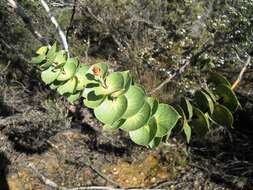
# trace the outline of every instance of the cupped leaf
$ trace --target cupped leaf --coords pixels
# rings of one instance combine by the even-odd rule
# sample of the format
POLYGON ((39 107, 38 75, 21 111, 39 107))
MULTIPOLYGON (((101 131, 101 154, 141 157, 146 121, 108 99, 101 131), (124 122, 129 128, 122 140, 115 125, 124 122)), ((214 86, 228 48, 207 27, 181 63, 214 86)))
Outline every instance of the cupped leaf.
POLYGON ((157 129, 156 120, 153 118, 151 118, 146 125, 136 130, 132 131, 129 132, 130 137, 132 141, 139 145, 148 146, 151 141, 152 141, 156 134, 157 129))
POLYGON ((218 102, 223 105, 227 107, 230 111, 234 112, 238 108, 240 104, 235 94, 231 89, 229 86, 221 84, 216 87, 215 92, 219 97, 219 98, 218 102))
POLYGON ((57 47, 56 43, 54 43, 52 47, 50 47, 47 53, 47 58, 48 62, 53 63, 54 60, 56 55, 57 47))
POLYGON ((229 81, 223 76, 215 72, 211 72, 209 73, 209 77, 207 81, 208 82, 212 82, 216 85, 220 85, 221 84, 226 85, 230 87, 231 87, 231 85, 229 81))
POLYGON ((62 65, 66 62, 67 56, 65 51, 63 50, 59 51, 56 53, 56 55, 54 61, 53 61, 56 66, 61 66, 62 65))
POLYGON ((90 91, 87 96, 86 99, 83 100, 83 102, 85 106, 90 108, 94 108, 98 107, 104 100, 105 98, 106 97, 101 95, 97 96, 94 91, 90 91))
POLYGON ((132 131, 140 128, 144 126, 148 121, 150 117, 151 109, 148 103, 145 101, 141 109, 134 115, 126 119, 122 125, 121 124, 120 129, 124 130, 125 131, 132 131))
POLYGON ((183 109, 187 119, 191 119, 193 115, 193 107, 189 100, 183 97, 182 99, 181 97, 181 104, 180 102, 182 109, 183 109))
POLYGON ((43 46, 39 48, 36 52, 36 54, 41 55, 45 55, 47 53, 48 49, 48 47, 47 46, 43 46))
POLYGON ((115 122, 120 119, 126 110, 127 106, 127 100, 125 96, 124 95, 114 99, 110 99, 109 97, 103 101, 103 103, 94 109, 94 112, 97 119, 102 122, 106 124, 112 125, 115 122))
POLYGON ((128 90, 130 86, 132 81, 129 71, 125 71, 123 72, 119 72, 122 74, 124 81, 124 86, 123 84, 124 88, 123 89, 118 91, 111 94, 112 97, 117 97, 123 94, 128 90))
POLYGON ((123 116, 123 118, 127 118, 132 116, 136 114, 143 106, 145 97, 145 93, 142 88, 141 88, 137 86, 131 85, 128 90, 125 94, 125 95, 127 99, 128 104, 127 109, 123 116))
POLYGON ((76 69, 78 65, 78 60, 75 58, 68 58, 68 59, 65 64, 64 63, 63 69, 57 79, 57 80, 61 81, 65 81, 69 79, 74 76, 76 69))
POLYGON ((164 136, 170 131, 174 128, 178 120, 181 116, 178 113, 172 106, 165 104, 159 104, 158 108, 154 116, 157 122, 157 131, 156 136, 158 137, 162 137, 164 136))
POLYGON ((200 136, 202 137, 203 136, 208 132, 210 124, 209 125, 209 121, 206 115, 199 109, 195 107, 194 106, 192 121, 191 119, 190 125, 195 133, 200 136))
POLYGON ((196 91, 195 95, 194 99, 195 97, 195 101, 197 104, 199 109, 205 113, 207 112, 212 113, 213 113, 214 107, 214 103, 209 95, 207 94, 203 91, 196 91))
POLYGON ((64 82, 55 80, 56 81, 54 81, 49 85, 50 89, 55 90, 56 89, 60 86, 64 84, 64 82))
POLYGON ((232 127, 233 125, 233 116, 229 109, 224 106, 220 105, 221 104, 216 104, 214 108, 214 111, 212 115, 210 116, 213 121, 218 124, 222 126, 232 127))
POLYGON ((98 83, 89 83, 91 84, 87 84, 87 86, 83 89, 82 96, 82 97, 87 98, 88 94, 92 91, 95 91, 97 87, 98 89, 99 85, 98 83))
POLYGON ((76 102, 81 96, 81 92, 79 91, 73 94, 66 94, 66 97, 69 102, 72 103, 76 102))
POLYGON ((89 70, 89 66, 82 64, 80 64, 76 71, 75 77, 76 76, 78 80, 78 83, 76 89, 79 90, 85 89, 84 88, 89 82, 89 81, 86 76, 87 71, 89 70))
POLYGON ((214 94, 210 89, 206 88, 202 88, 202 91, 206 93, 208 96, 209 94, 209 96, 212 100, 215 104, 217 100, 216 101, 216 96, 214 94))
POLYGON ((56 69, 52 66, 50 67, 46 70, 41 73, 41 77, 42 81, 46 84, 49 84, 56 80, 58 76, 59 75, 61 70, 60 69, 56 69))
POLYGON ((40 54, 42 55, 39 55, 35 57, 32 58, 30 62, 33 64, 39 64, 45 61, 46 60, 46 56, 44 54, 40 54))
POLYGON ((151 112, 151 116, 153 116, 156 112, 158 108, 159 103, 158 102, 155 98, 151 97, 146 97, 146 99, 145 99, 150 106, 152 111, 151 112))
POLYGON ((162 137, 155 137, 149 144, 148 146, 153 149, 154 148, 158 147, 162 140, 162 137))
POLYGON ((72 93, 71 94, 75 92, 76 87, 77 83, 77 79, 78 78, 74 77, 70 79, 65 83, 57 88, 57 92, 61 95, 68 93, 72 93))
POLYGON ((121 119, 117 121, 112 124, 113 125, 105 124, 103 127, 103 131, 112 131, 116 130, 124 123, 125 119, 121 119))
POLYGON ((99 95, 108 95, 121 90, 124 89, 124 79, 121 73, 119 72, 115 72, 106 77, 106 82, 105 80, 106 85, 107 86, 103 87, 102 86, 96 90, 96 94, 99 95))
POLYGON ((177 106, 176 109, 181 116, 181 118, 180 118, 178 123, 176 124, 179 126, 180 126, 181 130, 182 128, 187 141, 187 143, 189 143, 191 138, 191 128, 188 123, 186 116, 181 106, 177 106))

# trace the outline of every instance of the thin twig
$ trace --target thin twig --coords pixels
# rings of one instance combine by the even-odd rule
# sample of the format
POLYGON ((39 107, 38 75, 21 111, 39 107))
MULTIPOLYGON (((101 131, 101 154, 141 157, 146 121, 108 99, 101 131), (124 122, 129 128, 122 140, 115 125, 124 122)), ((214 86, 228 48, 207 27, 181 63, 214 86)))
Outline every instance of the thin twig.
POLYGON ((69 26, 68 26, 66 34, 66 38, 68 39, 70 30, 73 24, 73 21, 75 16, 77 4, 77 0, 74 0, 74 2, 72 10, 72 14, 70 20, 69 26))
POLYGON ((183 73, 185 69, 190 63, 189 59, 184 65, 177 70, 164 81, 151 91, 148 93, 149 95, 153 94, 162 88, 168 83, 176 76, 179 74, 183 73))
POLYGON ((66 37, 64 33, 56 19, 50 10, 50 9, 46 1, 44 0, 40 0, 41 3, 43 7, 46 11, 51 21, 55 26, 58 32, 63 45, 64 49, 67 53, 68 57, 70 56, 69 53, 69 48, 66 37))
POLYGON ((237 53, 236 54, 236 55, 239 61, 244 63, 244 65, 239 74, 236 80, 233 84, 231 88, 232 90, 236 90, 235 89, 241 81, 244 74, 247 68, 250 64, 251 60, 251 56, 248 56, 247 61, 245 62, 242 61, 237 53))
POLYGON ((123 188, 116 188, 104 186, 95 186, 79 187, 69 188, 61 186, 58 185, 58 184, 51 180, 47 178, 39 172, 37 168, 35 167, 33 163, 28 163, 28 167, 37 175, 41 182, 50 187, 60 190, 93 190, 94 189, 101 190, 99 189, 104 190, 119 190, 123 188))
POLYGON ((26 14, 25 10, 19 3, 14 0, 8 0, 8 4, 14 9, 18 16, 19 15, 22 19, 23 21, 26 25, 34 37, 43 44, 48 44, 48 39, 47 39, 40 34, 40 32, 35 29, 32 21, 31 17, 30 17, 26 14))

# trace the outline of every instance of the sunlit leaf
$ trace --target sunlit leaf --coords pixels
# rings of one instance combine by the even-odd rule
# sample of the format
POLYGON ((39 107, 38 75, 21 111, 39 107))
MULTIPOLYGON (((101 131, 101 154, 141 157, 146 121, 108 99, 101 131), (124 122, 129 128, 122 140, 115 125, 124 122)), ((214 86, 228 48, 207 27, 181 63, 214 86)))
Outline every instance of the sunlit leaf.
POLYGON ((153 139, 155 136, 157 130, 156 121, 154 118, 151 118, 148 123, 144 126, 136 130, 132 131, 129 132, 130 137, 132 141, 139 145, 147 146, 153 139))
POLYGON ((118 91, 111 94, 112 97, 117 97, 123 94, 128 90, 130 86, 132 81, 129 71, 125 71, 123 72, 119 72, 122 74, 124 81, 123 89, 118 91))
POLYGON ((151 116, 153 116, 156 112, 158 108, 159 103, 158 102, 155 98, 151 97, 146 97, 146 99, 145 99, 150 106, 152 111, 151 112, 151 116))
POLYGON ((57 88, 57 92, 61 95, 65 94, 66 93, 73 93, 75 92, 76 84, 77 86, 77 81, 76 77, 73 77, 73 78, 69 80, 65 83, 59 87, 57 88))
POLYGON ((84 88, 89 82, 86 76, 86 72, 88 71, 89 67, 89 66, 82 64, 80 64, 76 71, 75 77, 76 76, 78 80, 78 83, 76 89, 79 90, 85 89, 84 88))
POLYGON ((162 137, 164 136, 175 127, 176 124, 178 120, 181 116, 178 113, 172 106, 165 104, 159 104, 158 108, 154 116, 156 118, 157 124, 157 131, 156 136, 158 137, 162 137))
POLYGON ((181 106, 184 111, 185 115, 186 115, 187 119, 191 119, 193 115, 193 107, 189 100, 185 98, 181 98, 181 106))
POLYGON ((101 95, 97 96, 94 91, 90 91, 87 96, 83 101, 84 105, 87 107, 91 108, 95 108, 98 107, 104 100, 105 98, 106 97, 101 95))
POLYGON ((53 63, 54 60, 56 55, 57 47, 56 43, 54 43, 52 47, 50 47, 47 53, 47 56, 48 62, 53 63))
POLYGON ((148 146, 153 149, 154 148, 158 147, 162 139, 162 137, 155 137, 149 144, 148 146))
POLYGON ((202 88, 202 91, 206 93, 208 96, 209 94, 209 96, 215 104, 216 101, 216 97, 212 91, 209 90, 211 89, 206 88, 202 88))
POLYGON ((81 92, 79 92, 81 91, 77 92, 73 94, 66 94, 67 100, 71 103, 73 103, 77 101, 77 99, 78 101, 81 96, 81 92))
POLYGON ((57 80, 61 81, 65 81, 69 79, 74 76, 76 69, 78 65, 78 60, 75 58, 68 58, 68 59, 65 64, 64 63, 63 69, 57 79, 57 80))
POLYGON ((43 46, 39 48, 36 52, 36 54, 41 55, 45 55, 47 53, 48 49, 48 47, 47 46, 43 46))
POLYGON ((229 109, 224 106, 220 105, 221 104, 216 104, 214 108, 214 111, 212 115, 210 116, 212 120, 218 124, 223 126, 232 127, 233 123, 233 116, 229 109))
POLYGON ((102 104, 94 109, 94 112, 97 119, 106 124, 112 125, 115 122, 120 119, 125 112, 127 107, 127 100, 125 96, 124 95, 117 98, 113 99, 108 98, 104 100, 102 104))
POLYGON ((131 85, 128 90, 125 94, 125 95, 127 99, 128 104, 127 109, 124 115, 123 114, 123 118, 127 118, 132 116, 136 114, 142 107, 144 103, 145 95, 144 91, 140 88, 141 87, 131 85))
POLYGON ((122 125, 121 124, 120 129, 124 130, 125 131, 130 131, 135 130, 139 128, 144 126, 148 121, 150 117, 151 109, 148 103, 146 102, 145 101, 141 109, 134 115, 126 119, 122 125))
POLYGON ((56 80, 58 76, 59 75, 61 70, 60 69, 56 69, 52 66, 50 67, 46 70, 41 73, 41 77, 42 81, 46 84, 49 84, 56 80))
POLYGON ((45 59, 46 61, 46 56, 42 54, 43 55, 39 55, 37 56, 32 58, 31 61, 32 64, 37 64, 42 63, 45 59))
POLYGON ((116 130, 123 124, 125 120, 124 119, 120 119, 122 120, 119 120, 113 123, 112 125, 106 124, 103 126, 103 131, 112 131, 116 130))
POLYGON ((97 83, 90 83, 92 84, 87 84, 87 86, 83 89, 82 96, 82 97, 87 98, 89 92, 90 93, 91 91, 95 91, 98 86, 99 88, 99 84, 97 83))
POLYGON ((58 66, 60 66, 65 63, 67 58, 66 53, 64 50, 60 50, 62 51, 57 52, 55 58, 53 62, 58 66))
POLYGON ((219 98, 218 102, 223 105, 227 107, 230 111, 235 112, 239 105, 239 102, 235 94, 231 89, 231 88, 226 85, 221 84, 216 87, 215 92, 219 97, 219 98))
POLYGON ((50 89, 55 90, 56 89, 60 86, 64 84, 64 82, 55 80, 56 81, 54 81, 49 85, 50 89))

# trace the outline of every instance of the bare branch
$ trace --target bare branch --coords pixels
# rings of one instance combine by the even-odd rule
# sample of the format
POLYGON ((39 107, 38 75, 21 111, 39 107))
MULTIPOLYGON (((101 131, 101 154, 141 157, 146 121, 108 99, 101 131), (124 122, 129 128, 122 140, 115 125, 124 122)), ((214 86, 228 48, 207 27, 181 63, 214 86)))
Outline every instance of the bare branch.
POLYGON ((74 2, 72 10, 72 14, 70 20, 69 26, 68 26, 66 34, 66 38, 68 38, 70 30, 73 24, 73 21, 75 16, 77 4, 77 0, 74 0, 74 2))
POLYGON ((23 22, 27 25, 28 28, 35 38, 41 42, 43 44, 48 44, 48 40, 39 33, 41 32, 39 32, 35 29, 33 25, 32 20, 26 13, 24 9, 19 3, 14 0, 8 0, 8 4, 14 9, 17 14, 18 15, 22 18, 23 22))
POLYGON ((62 44, 69 57, 69 48, 66 37, 63 31, 58 23, 56 19, 50 10, 50 9, 46 1, 44 0, 40 0, 40 1, 42 5, 46 11, 51 21, 55 26, 59 34, 60 38, 62 42, 62 44))
POLYGON ((246 62, 242 61, 238 54, 236 52, 236 55, 239 61, 244 63, 244 65, 239 74, 236 81, 234 82, 231 88, 233 90, 236 88, 242 79, 243 76, 247 68, 250 64, 251 60, 251 56, 248 56, 247 60, 246 62))
POLYGON ((149 95, 153 94, 162 88, 168 83, 175 77, 179 74, 183 73, 185 69, 190 63, 190 62, 188 59, 185 64, 177 70, 164 81, 150 92, 148 93, 149 95))

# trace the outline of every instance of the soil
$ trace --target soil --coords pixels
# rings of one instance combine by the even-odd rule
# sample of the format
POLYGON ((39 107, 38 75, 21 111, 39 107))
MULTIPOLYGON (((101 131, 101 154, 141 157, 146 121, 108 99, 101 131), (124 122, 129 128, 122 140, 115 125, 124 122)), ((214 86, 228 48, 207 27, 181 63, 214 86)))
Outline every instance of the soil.
POLYGON ((234 130, 220 129, 215 130, 204 139, 198 139, 194 137, 190 145, 186 145, 184 140, 179 136, 172 137, 169 142, 154 150, 150 150, 132 143, 126 134, 120 131, 114 132, 102 132, 100 123, 95 118, 91 110, 82 107, 81 103, 70 105, 64 99, 59 97, 49 90, 35 76, 28 75, 33 68, 28 68, 26 72, 20 72, 8 67, 0 73, 1 84, 0 89, 0 190, 44 190, 63 189, 83 187, 94 187, 134 188, 167 189, 243 189, 248 190, 253 189, 253 153, 252 102, 246 98, 242 96, 245 109, 235 114, 236 121, 234 130))

